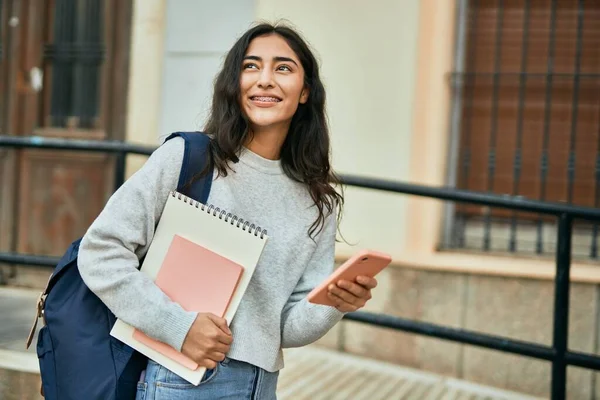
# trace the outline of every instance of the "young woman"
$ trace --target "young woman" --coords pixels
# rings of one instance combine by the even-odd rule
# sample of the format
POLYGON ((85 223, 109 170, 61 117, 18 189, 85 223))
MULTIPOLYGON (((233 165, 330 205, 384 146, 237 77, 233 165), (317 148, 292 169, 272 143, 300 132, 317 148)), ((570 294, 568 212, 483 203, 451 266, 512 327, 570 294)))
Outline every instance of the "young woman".
POLYGON ((157 149, 141 169, 114 194, 84 237, 79 252, 79 268, 85 283, 121 319, 151 336, 174 347, 209 369, 199 386, 194 386, 152 361, 148 363, 144 381, 138 385, 138 399, 275 399, 278 372, 283 366, 282 348, 308 345, 321 337, 347 313, 364 306, 377 282, 373 278, 359 277, 356 282, 341 281, 330 287, 329 295, 337 307, 315 305, 306 301, 306 295, 333 271, 337 218, 343 199, 333 186, 336 182, 330 167, 330 142, 325 113, 325 93, 315 58, 302 38, 288 27, 261 23, 243 34, 229 52, 215 82, 212 110, 204 131, 211 137, 211 156, 215 174, 208 202, 268 229, 269 239, 246 293, 230 326, 223 319, 211 314, 188 312, 172 301, 138 270, 139 260, 148 249, 169 192, 176 189, 185 145, 181 138, 169 140, 157 149))

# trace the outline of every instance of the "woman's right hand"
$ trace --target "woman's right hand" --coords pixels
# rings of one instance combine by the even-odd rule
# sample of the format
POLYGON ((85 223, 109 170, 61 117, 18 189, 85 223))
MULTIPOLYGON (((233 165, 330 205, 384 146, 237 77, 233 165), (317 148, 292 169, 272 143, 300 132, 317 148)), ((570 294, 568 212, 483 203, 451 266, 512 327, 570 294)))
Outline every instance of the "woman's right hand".
POLYGON ((182 353, 190 358, 200 365, 209 369, 214 369, 219 362, 224 360, 232 342, 232 335, 225 319, 210 313, 198 313, 198 314, 185 339, 182 348, 182 353))

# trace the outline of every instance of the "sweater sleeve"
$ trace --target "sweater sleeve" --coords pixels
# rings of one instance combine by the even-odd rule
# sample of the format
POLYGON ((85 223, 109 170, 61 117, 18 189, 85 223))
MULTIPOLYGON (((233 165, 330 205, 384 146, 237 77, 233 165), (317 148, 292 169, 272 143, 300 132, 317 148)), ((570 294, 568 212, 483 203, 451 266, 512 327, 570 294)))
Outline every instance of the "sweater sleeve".
POLYGON ((162 145, 151 155, 142 168, 130 177, 111 197, 103 210, 87 231, 81 242, 78 259, 79 271, 84 282, 118 318, 158 340, 180 350, 187 334, 198 313, 185 311, 180 305, 170 300, 154 283, 149 277, 139 271, 139 259, 146 253, 154 235, 154 230, 159 220, 167 199, 169 191, 176 190, 184 151, 184 141, 178 137, 162 145))
POLYGON ((299 347, 310 344, 321 338, 337 323, 341 320, 344 314, 333 307, 309 303, 306 298, 310 291, 328 277, 333 271, 335 259, 335 249, 336 221, 335 212, 327 217, 323 230, 319 235, 317 246, 305 271, 295 288, 282 313, 282 348, 299 347))

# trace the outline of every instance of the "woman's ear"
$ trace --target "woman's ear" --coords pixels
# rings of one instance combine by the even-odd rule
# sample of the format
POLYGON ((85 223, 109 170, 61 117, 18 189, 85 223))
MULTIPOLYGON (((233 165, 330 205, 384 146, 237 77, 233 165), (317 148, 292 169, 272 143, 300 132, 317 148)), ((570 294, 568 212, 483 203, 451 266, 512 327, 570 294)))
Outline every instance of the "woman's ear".
POLYGON ((302 90, 299 102, 300 104, 304 104, 308 101, 309 93, 310 92, 308 87, 306 87, 302 90))

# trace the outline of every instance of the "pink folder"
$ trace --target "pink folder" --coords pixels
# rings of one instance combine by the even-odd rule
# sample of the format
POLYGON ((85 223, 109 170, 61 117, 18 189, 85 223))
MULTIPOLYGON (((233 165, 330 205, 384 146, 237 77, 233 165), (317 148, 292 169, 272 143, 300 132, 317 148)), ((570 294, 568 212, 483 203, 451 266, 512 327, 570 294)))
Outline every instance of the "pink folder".
MULTIPOLYGON (((155 282, 169 298, 178 303, 187 311, 208 312, 220 317, 224 316, 233 295, 244 270, 242 266, 176 234, 173 239, 158 273, 155 282)), ((153 339, 138 330, 134 330, 133 338, 171 359, 192 370, 199 368, 197 363, 168 345, 153 339)))

